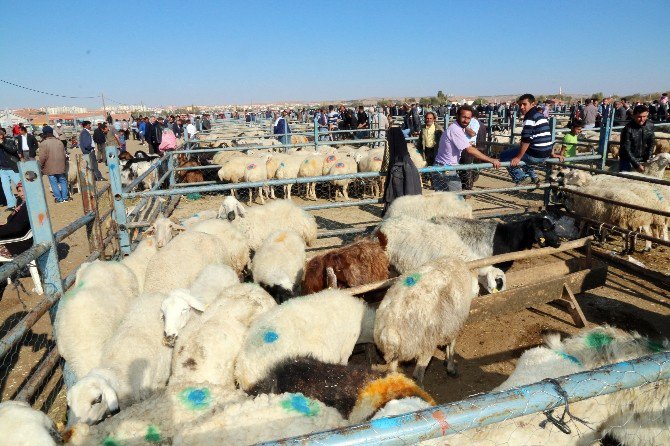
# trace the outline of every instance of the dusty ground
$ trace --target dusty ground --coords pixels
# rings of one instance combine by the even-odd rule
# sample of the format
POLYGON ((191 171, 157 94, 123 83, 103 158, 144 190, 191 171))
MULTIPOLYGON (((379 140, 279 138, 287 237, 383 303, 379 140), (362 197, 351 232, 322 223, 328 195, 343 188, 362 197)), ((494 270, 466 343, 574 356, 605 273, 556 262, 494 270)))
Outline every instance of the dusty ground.
MULTIPOLYGON (((443 366, 434 360, 426 374, 426 389, 440 402, 456 401, 472 394, 488 391, 502 382, 514 368, 515 361, 526 348, 541 343, 543 333, 550 331, 573 333, 577 331, 567 313, 551 305, 543 305, 476 324, 467 324, 457 344, 460 376, 456 378, 448 377, 443 366)), ((576 296, 588 320, 596 324, 606 323, 655 335, 670 336, 670 295, 668 290, 614 266, 610 266, 606 285, 576 296)), ((26 378, 51 345, 50 323, 46 315, 33 328, 18 347, 0 362, 0 395, 2 400, 10 399, 24 383, 26 378)), ((328 230, 375 225, 380 219, 381 206, 376 205, 312 211, 317 218, 320 230, 328 230)), ((539 192, 518 194, 510 193, 481 195, 469 200, 479 216, 507 211, 525 212, 537 210, 542 198, 539 192)), ((59 246, 61 271, 64 277, 90 253, 85 231, 81 229, 59 246)), ((35 405, 46 411, 56 419, 62 419, 65 412, 64 394, 59 384, 60 374, 58 367, 35 405)), ((0 304, 0 336, 13 326, 26 312, 12 287, 4 290, 0 304)), ((82 214, 81 195, 77 194, 73 202, 57 205, 50 202, 50 211, 55 231, 82 214)), ((204 209, 218 209, 222 196, 202 195, 197 199, 183 199, 175 211, 174 216, 185 218, 204 209)), ((338 246, 351 240, 355 235, 320 238, 311 252, 338 246)), ((499 175, 483 175, 476 184, 476 189, 507 186, 501 171, 499 175)), ((660 248, 649 254, 637 254, 633 256, 646 263, 652 256, 662 268, 668 266, 668 249, 660 248)), ((19 290, 19 294, 29 309, 41 300, 38 296, 19 290)), ((518 269, 536 265, 556 259, 542 259, 531 261, 517 262, 513 268, 518 269)), ((354 185, 351 189, 352 198, 361 198, 362 185, 354 185)), ((20 280, 29 291, 33 285, 28 277, 20 280)), ((295 203, 302 205, 315 204, 298 198, 295 203)), ((129 147, 132 152, 137 148, 136 143, 131 141, 129 147)), ((355 361, 361 361, 363 355, 356 355, 355 361)), ((102 167, 103 175, 107 177, 106 169, 102 167)), ((319 195, 326 197, 324 188, 319 195)), ((323 198, 318 203, 329 202, 323 198)), ((411 373, 411 364, 406 369, 411 373)))

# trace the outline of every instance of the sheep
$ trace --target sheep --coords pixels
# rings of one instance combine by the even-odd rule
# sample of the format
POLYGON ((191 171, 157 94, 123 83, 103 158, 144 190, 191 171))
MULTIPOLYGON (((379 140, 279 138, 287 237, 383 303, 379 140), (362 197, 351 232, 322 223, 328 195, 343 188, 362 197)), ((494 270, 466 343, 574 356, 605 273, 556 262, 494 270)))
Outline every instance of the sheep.
POLYGON ((165 386, 169 377, 172 350, 162 343, 162 324, 158 317, 160 306, 165 296, 160 293, 145 294, 135 301, 114 334, 104 345, 100 366, 93 369, 68 390, 67 397, 68 405, 72 411, 73 418, 70 422, 96 423, 104 417, 106 413, 113 412, 119 408, 124 409, 133 403, 147 398, 155 391, 165 386))
POLYGON ((101 363, 104 345, 112 336, 126 314, 128 309, 137 296, 138 290, 137 282, 132 271, 120 263, 95 261, 91 263, 83 263, 77 272, 76 283, 59 302, 54 324, 54 332, 59 353, 68 363, 78 380, 101 363))
POLYGON ((138 292, 142 292, 144 288, 144 281, 151 257, 158 252, 156 238, 152 236, 148 236, 140 241, 131 254, 122 259, 120 263, 130 269, 134 274, 138 284, 138 292))
MULTIPOLYGON (((275 176, 278 179, 287 179, 296 178, 301 175, 299 173, 302 167, 303 163, 309 159, 307 156, 294 154, 289 158, 282 161, 276 171, 275 176)), ((284 187, 284 199, 291 200, 292 184, 286 184, 284 187)))
POLYGON ((335 408, 329 407, 318 401, 308 398, 301 394, 284 393, 279 395, 259 395, 252 400, 248 400, 235 404, 226 405, 210 416, 196 420, 178 431, 173 439, 172 446, 202 446, 215 444, 228 445, 249 445, 261 442, 311 433, 344 426, 345 422, 335 408))
POLYGON ((305 250, 305 244, 301 237, 296 232, 283 230, 274 232, 268 236, 255 253, 251 267, 252 276, 254 281, 259 284, 274 297, 277 302, 281 303, 298 294, 300 287, 306 257, 305 250))
POLYGON ((154 236, 156 240, 156 248, 163 248, 173 237, 175 232, 183 231, 186 228, 161 214, 156 219, 147 229, 144 233, 145 236, 154 236))
POLYGON ((415 218, 427 221, 434 217, 451 217, 472 218, 472 208, 462 197, 450 192, 433 192, 422 195, 409 195, 397 198, 390 205, 384 218, 386 219, 401 215, 411 216, 415 218))
POLYGON ((395 372, 399 361, 418 360, 412 377, 422 386, 425 371, 436 349, 440 346, 446 345, 447 374, 453 375, 457 374, 454 357, 455 341, 469 314, 471 301, 477 294, 479 287, 473 275, 463 261, 447 258, 441 258, 418 268, 410 274, 401 277, 387 292, 376 313, 374 329, 374 342, 382 352, 386 363, 395 372))
MULTIPOLYGON (((250 156, 240 155, 230 159, 224 163, 217 173, 220 181, 230 183, 239 183, 243 180, 247 165, 249 162, 253 162, 255 158, 250 156)), ((235 197, 235 190, 231 188, 231 195, 235 197)))
MULTIPOLYGON (((277 178, 276 174, 279 167, 283 167, 283 163, 287 162, 292 156, 285 154, 273 154, 271 158, 266 162, 267 178, 269 179, 273 179, 277 178)), ((276 199, 274 186, 269 186, 269 198, 276 199)))
POLYGON ((238 206, 238 202, 232 200, 224 201, 224 213, 230 222, 248 238, 250 250, 257 250, 265 239, 273 232, 277 230, 293 230, 299 234, 309 247, 315 242, 317 233, 317 226, 315 217, 300 208, 288 200, 278 200, 262 207, 256 207, 240 212, 243 207, 238 206))
POLYGON ((432 405, 423 399, 418 397, 406 397, 404 398, 395 399, 390 401, 379 410, 375 414, 372 418, 372 420, 389 417, 396 416, 430 408, 432 405))
POLYGON ((417 169, 421 168, 426 167, 427 164, 421 153, 416 147, 413 143, 409 143, 407 148, 411 159, 417 169))
POLYGON ((74 425, 64 433, 68 443, 76 446, 118 444, 129 446, 170 442, 177 431, 191 422, 208 418, 227 405, 241 402, 248 398, 242 391, 237 391, 210 383, 171 383, 166 388, 157 392, 149 398, 130 407, 94 426, 81 423, 74 425))
POLYGON ((173 347, 179 331, 186 325, 193 311, 201 312, 215 300, 224 289, 239 283, 239 279, 236 272, 226 265, 213 264, 206 266, 192 284, 189 290, 183 289, 176 289, 171 291, 161 304, 161 314, 164 325, 164 341, 169 347, 173 347))
MULTIPOLYGON (((479 258, 461 238, 455 230, 447 226, 420 220, 405 216, 401 216, 384 220, 377 230, 385 236, 387 241, 385 249, 391 265, 401 274, 406 274, 429 262, 443 257, 447 257, 466 261, 475 260, 479 258)), ((498 268, 489 266, 478 269, 478 280, 487 292, 491 293, 504 290, 506 283, 503 272, 498 268)))
MULTIPOLYGON (((358 172, 380 172, 381 170, 383 159, 383 149, 377 149, 377 150, 366 152, 359 152, 354 155, 354 158, 358 164, 358 172)), ((370 178, 372 197, 379 197, 382 195, 383 183, 383 177, 370 178)))
MULTIPOLYGON (((327 154, 324 159, 324 153, 314 153, 302 159, 296 176, 299 177, 315 177, 329 174, 328 171, 324 172, 329 159, 335 157, 334 153, 327 154)), ((316 183, 312 182, 307 184, 307 188, 305 198, 309 200, 317 200, 316 187, 316 183)))
POLYGON ((250 394, 297 392, 322 402, 328 406, 337 409, 342 416, 352 423, 364 422, 387 403, 401 397, 418 397, 430 406, 435 404, 434 400, 411 380, 398 373, 386 375, 363 366, 332 364, 324 363, 309 357, 289 358, 275 365, 264 378, 250 390, 250 394))
MULTIPOLYGON (((201 183, 205 180, 204 176, 203 171, 199 170, 180 170, 175 172, 175 176, 178 183, 201 183)), ((197 160, 189 160, 186 154, 179 154, 177 157, 177 168, 193 167, 197 167, 203 165, 197 160)))
MULTIPOLYGON (((337 175, 357 173, 358 166, 353 158, 347 157, 338 157, 338 161, 333 164, 329 172, 329 175, 337 175)), ((333 180, 332 183, 336 186, 335 199, 337 201, 338 196, 341 195, 345 201, 349 201, 348 186, 352 180, 352 178, 345 179, 333 180), (341 187, 341 193, 338 187, 341 187)))
POLYGON ((389 275, 389 260, 385 251, 386 239, 383 233, 375 232, 372 236, 359 239, 350 244, 313 257, 307 263, 302 285, 302 293, 307 294, 314 293, 330 287, 349 288, 388 279, 389 275))
POLYGON ((366 304, 358 299, 340 290, 326 290, 312 295, 294 298, 268 311, 256 319, 251 325, 236 364, 235 372, 236 380, 242 389, 248 389, 265 376, 270 368, 280 361, 288 357, 312 355, 316 359, 327 362, 346 364, 360 333, 366 304))
POLYGON ((52 420, 44 413, 40 411, 32 409, 29 404, 21 401, 5 401, 0 403, 0 432, 2 432, 2 437, 0 440, 0 444, 4 445, 19 446, 54 446, 62 444, 62 440, 56 429, 52 420))
MULTIPOLYGON (((579 445, 594 444, 607 434, 630 446, 670 443, 670 432, 667 428, 669 414, 667 402, 670 398, 670 381, 664 380, 629 389, 570 403, 569 408, 572 416, 567 419, 568 426, 574 433, 570 436, 551 423, 545 423, 541 438, 544 444, 579 445), (584 429, 576 422, 575 417, 587 421, 591 429, 584 429)), ((521 356, 514 371, 508 380, 494 390, 499 391, 549 378, 554 378, 570 372, 590 370, 605 365, 630 360, 637 357, 668 350, 668 341, 658 342, 645 338, 634 332, 630 333, 610 327, 604 326, 587 330, 561 341, 558 335, 551 335, 546 340, 546 346, 530 349, 521 356)), ((545 412, 532 414, 468 431, 444 438, 423 442, 422 445, 438 445, 447 440, 449 445, 487 445, 503 441, 511 446, 538 443, 538 425, 547 419, 545 412)), ((559 406, 556 411, 565 410, 559 406)))
POLYGON ((75 187, 76 187, 78 193, 79 191, 80 193, 79 176, 78 168, 77 164, 68 160, 67 180, 69 193, 69 194, 73 196, 75 187))
POLYGON ((147 270, 144 285, 144 292, 162 292, 166 293, 177 288, 188 288, 197 277, 205 266, 212 264, 223 264, 228 252, 223 241, 213 235, 195 231, 187 231, 177 236, 151 258, 150 263, 152 267, 147 270))
POLYGON ((216 236, 223 245, 225 247, 221 253, 221 262, 231 267, 240 275, 250 262, 250 248, 248 240, 242 232, 228 221, 220 219, 211 219, 199 222, 191 226, 189 231, 195 232, 199 232, 216 236))
MULTIPOLYGON (((259 182, 268 180, 267 168, 266 164, 272 155, 265 155, 257 158, 246 164, 243 179, 244 182, 259 182)), ((265 204, 263 187, 258 187, 258 194, 261 204, 265 204)), ((253 204, 253 189, 249 188, 249 198, 248 205, 253 204)))
POLYGON ((218 217, 218 210, 211 209, 207 209, 198 212, 194 214, 189 217, 182 219, 180 219, 180 223, 184 228, 188 228, 201 221, 216 218, 218 217))
MULTIPOLYGON (((555 224, 546 216, 534 216, 522 220, 508 223, 489 220, 482 220, 452 217, 435 217, 430 221, 447 226, 454 230, 465 244, 472 251, 476 258, 484 258, 507 253, 530 249, 536 242, 541 247, 547 246, 556 247, 560 246, 560 241, 555 231, 555 224)), ((495 264, 495 266, 505 271, 510 268, 513 261, 495 264)))

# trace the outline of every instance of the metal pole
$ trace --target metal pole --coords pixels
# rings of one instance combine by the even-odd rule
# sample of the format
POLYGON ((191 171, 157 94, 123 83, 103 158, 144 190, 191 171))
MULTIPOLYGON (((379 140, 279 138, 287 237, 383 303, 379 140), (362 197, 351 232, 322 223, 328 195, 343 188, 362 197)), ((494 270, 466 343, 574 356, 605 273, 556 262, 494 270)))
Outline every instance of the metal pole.
POLYGON ((315 152, 318 151, 318 143, 319 131, 317 123, 317 119, 315 116, 313 123, 314 123, 314 127, 313 131, 314 135, 314 148, 315 152))
MULTIPOLYGON (((53 232, 41 173, 36 160, 19 163, 20 173, 24 187, 27 207, 30 222, 33 233, 33 240, 34 244, 44 243, 49 245, 49 250, 37 258, 37 262, 47 298, 51 298, 63 292, 62 281, 58 262, 57 247, 53 232)), ((56 313, 56 305, 49 309, 52 323, 56 313)))
MULTIPOLYGON (((552 153, 556 140, 556 120, 553 116, 549 118, 549 124, 551 129, 552 145, 552 153)), ((543 198, 545 209, 549 204, 551 192, 549 188, 544 190, 543 198)), ((547 180, 551 176, 552 166, 551 164, 545 164, 544 168, 547 180)))
POLYGON ((110 146, 106 146, 106 153, 108 164, 110 185, 113 197, 114 212, 118 230, 119 245, 122 254, 126 255, 131 253, 130 238, 127 226, 126 207, 122 196, 123 190, 120 172, 120 165, 116 151, 116 147, 110 146))
POLYGON ((608 148, 608 144, 610 137, 613 123, 614 113, 610 111, 604 123, 604 127, 601 128, 599 141, 598 152, 602 157, 601 165, 601 169, 605 169, 606 165, 607 156, 608 148))
POLYGON ((169 188, 173 188, 176 182, 176 175, 175 169, 176 165, 175 160, 175 156, 174 152, 170 151, 165 155, 169 157, 168 158, 167 166, 169 173, 170 171, 169 180, 169 188))
POLYGON ((510 127, 510 145, 514 144, 514 131, 516 123, 516 114, 514 113, 512 113, 510 127))
POLYGON ((94 217, 87 225, 87 235, 89 243, 89 248, 90 252, 98 251, 102 253, 104 249, 102 242, 103 242, 102 231, 99 218, 99 212, 97 198, 97 192, 95 186, 95 180, 92 169, 87 169, 86 164, 81 155, 76 155, 76 161, 78 168, 80 189, 82 200, 83 210, 85 214, 93 211, 94 217))

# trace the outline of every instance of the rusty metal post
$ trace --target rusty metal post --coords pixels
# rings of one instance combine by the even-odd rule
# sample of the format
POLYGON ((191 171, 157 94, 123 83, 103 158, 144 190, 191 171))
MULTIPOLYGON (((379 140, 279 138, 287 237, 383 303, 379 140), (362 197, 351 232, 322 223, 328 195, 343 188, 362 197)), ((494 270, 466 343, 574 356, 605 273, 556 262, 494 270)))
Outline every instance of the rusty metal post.
POLYGON ((89 248, 90 252, 97 251, 101 253, 101 257, 103 257, 104 248, 103 243, 102 230, 100 222, 97 197, 96 182, 92 170, 88 168, 81 155, 77 155, 76 158, 78 170, 83 209, 84 213, 93 212, 94 218, 91 222, 86 225, 86 230, 89 243, 89 248))

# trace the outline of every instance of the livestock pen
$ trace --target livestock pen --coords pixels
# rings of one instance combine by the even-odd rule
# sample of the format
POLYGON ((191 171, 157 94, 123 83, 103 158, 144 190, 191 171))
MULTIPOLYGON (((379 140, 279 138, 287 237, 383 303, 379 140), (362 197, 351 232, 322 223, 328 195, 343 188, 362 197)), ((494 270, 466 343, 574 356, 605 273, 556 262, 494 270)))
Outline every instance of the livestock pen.
MULTIPOLYGON (((590 239, 580 239, 555 251, 534 250, 521 253, 509 276, 510 288, 506 291, 479 299, 475 302, 459 353, 463 367, 462 376, 449 383, 443 371, 434 365, 425 386, 441 405, 431 409, 293 440, 285 440, 286 444, 413 444, 419 441, 455 434, 477 436, 490 423, 501 429, 515 418, 536 414, 530 427, 537 442, 542 442, 542 435, 555 427, 567 438, 590 429, 570 417, 568 410, 581 400, 603 406, 614 404, 605 395, 625 389, 647 389, 655 383, 663 390, 670 375, 670 364, 667 352, 497 393, 471 394, 488 392, 511 371, 512 357, 521 353, 523 347, 537 344, 545 328, 568 331, 585 323, 608 321, 606 317, 598 318, 590 302, 603 298, 592 290, 603 285, 608 268, 591 256, 590 239), (528 314, 520 319, 512 314, 526 309, 528 314), (519 327, 509 327, 512 317, 519 327), (560 301, 558 308, 546 303, 560 301), (499 344, 492 350, 490 343, 499 344)), ((114 148, 107 149, 110 177, 110 186, 120 254, 129 254, 144 230, 159 214, 175 216, 183 220, 204 209, 217 209, 224 193, 236 191, 241 199, 245 189, 316 183, 316 200, 308 200, 296 194, 294 202, 317 217, 319 241, 313 251, 339 245, 357 234, 364 234, 380 222, 381 205, 379 196, 365 196, 369 180, 382 177, 381 172, 362 172, 222 184, 218 179, 204 179, 199 183, 179 183, 179 172, 216 172, 221 165, 179 167, 178 155, 192 156, 255 150, 308 148, 312 150, 349 145, 385 145, 385 138, 321 140, 322 134, 310 128, 293 134, 308 140, 286 146, 255 144, 234 147, 233 140, 240 137, 216 138, 216 131, 233 126, 239 133, 255 127, 240 123, 216 123, 213 131, 193 140, 186 140, 183 148, 155 161, 150 170, 128 184, 122 184, 120 172, 122 168, 114 148), (329 190, 335 180, 349 180, 349 200, 331 200, 329 190), (136 191, 136 187, 153 172, 159 175, 150 190, 136 191)), ((547 180, 539 186, 510 186, 509 181, 493 171, 490 164, 473 164, 455 167, 424 167, 419 170, 427 178, 431 172, 482 170, 482 177, 474 191, 464 191, 479 218, 517 218, 551 204, 550 190, 562 187, 547 180)), ((47 284, 60 283, 50 251, 40 251, 53 242, 53 229, 47 228, 52 237, 35 235, 36 245, 26 258, 15 258, 16 267, 26 264, 30 258, 38 258, 40 269, 51 304, 57 301, 63 291, 47 284)), ((28 195, 29 209, 35 225, 49 220, 39 206, 39 192, 31 189, 28 195)), ((603 147, 566 161, 602 165, 607 148, 603 147)), ((366 294, 385 285, 372 283, 364 289, 351 291, 366 294)), ((258 139, 270 140, 277 136, 258 131, 258 139)), ((659 423, 663 415, 653 413, 648 416, 659 423)), ((36 171, 36 166, 26 165, 21 172, 36 171)), ((546 441, 557 443, 555 430, 546 441)), ((70 285, 75 277, 70 273, 64 284, 70 285)), ((40 373, 35 371, 30 379, 38 380, 40 373)), ((658 314, 666 314, 661 301, 658 314)), ((14 337, 5 336, 2 341, 11 342, 14 337)), ((52 365, 56 365, 58 358, 55 351, 52 365)), ((625 328, 636 328, 631 320, 625 328)), ((649 291, 655 286, 644 283, 649 291)), ((493 263, 501 259, 484 259, 493 263)))

